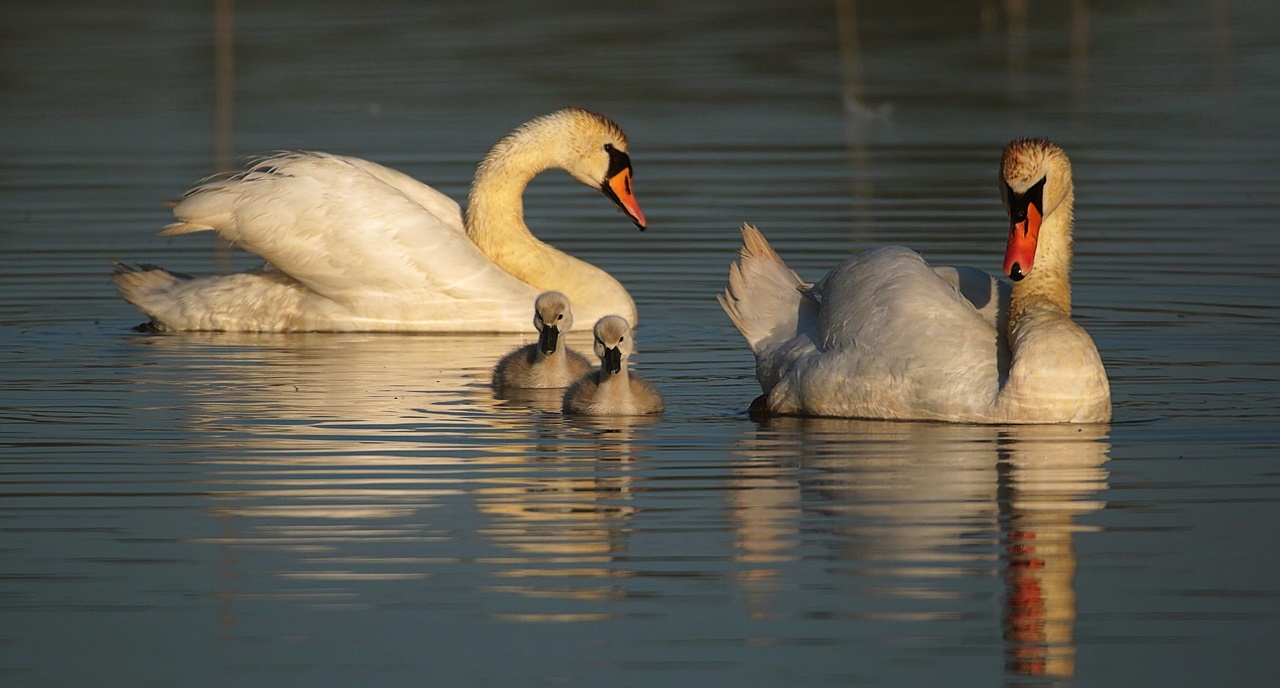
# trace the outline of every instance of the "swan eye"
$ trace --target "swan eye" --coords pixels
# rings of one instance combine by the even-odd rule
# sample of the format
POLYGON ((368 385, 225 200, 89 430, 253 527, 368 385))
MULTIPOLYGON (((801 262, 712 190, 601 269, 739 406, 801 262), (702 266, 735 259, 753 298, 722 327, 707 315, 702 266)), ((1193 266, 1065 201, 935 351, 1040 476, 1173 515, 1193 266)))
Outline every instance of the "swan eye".
POLYGON ((558 314, 556 320, 559 321, 563 319, 563 314, 558 314))
POLYGON ((1046 175, 1022 193, 1014 192, 1010 186, 1006 183, 1007 206, 1010 219, 1014 222, 1024 222, 1027 217, 1027 209, 1029 205, 1035 207, 1037 213, 1043 215, 1044 188, 1047 179, 1046 175))
POLYGON ((603 149, 607 152, 611 153, 615 150, 612 144, 611 143, 608 143, 604 144, 603 149))

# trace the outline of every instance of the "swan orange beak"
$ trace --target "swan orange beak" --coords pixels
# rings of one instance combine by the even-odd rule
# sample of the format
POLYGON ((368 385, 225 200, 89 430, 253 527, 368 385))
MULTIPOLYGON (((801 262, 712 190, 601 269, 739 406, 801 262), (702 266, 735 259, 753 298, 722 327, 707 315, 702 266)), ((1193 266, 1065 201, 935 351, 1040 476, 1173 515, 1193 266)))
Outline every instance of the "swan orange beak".
POLYGON ((628 165, 606 179, 601 189, 632 221, 642 232, 646 227, 645 215, 639 206, 632 190, 631 177, 631 169, 628 165))
POLYGON ((1010 231, 1003 266, 1005 274, 1015 281, 1020 281, 1030 272, 1033 266, 1042 218, 1039 208, 1033 203, 1027 203, 1025 218, 1020 221, 1011 218, 1010 231))
POLYGON ((1010 222, 1010 232, 1003 267, 1005 274, 1015 281, 1019 281, 1028 275, 1032 269, 1036 253, 1038 237, 1043 217, 1044 188, 1047 181, 1047 176, 1042 178, 1022 193, 1015 193, 1006 181, 1004 191, 1010 222))

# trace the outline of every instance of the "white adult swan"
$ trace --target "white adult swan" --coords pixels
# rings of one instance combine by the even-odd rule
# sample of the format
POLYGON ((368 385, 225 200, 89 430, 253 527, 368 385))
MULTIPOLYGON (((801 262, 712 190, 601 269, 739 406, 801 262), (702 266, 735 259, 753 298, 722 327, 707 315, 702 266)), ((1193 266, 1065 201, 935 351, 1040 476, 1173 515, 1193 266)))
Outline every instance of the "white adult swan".
POLYGON ((471 187, 465 221, 457 203, 436 190, 394 170, 364 160, 323 153, 289 152, 268 157, 241 173, 211 177, 189 190, 173 209, 178 220, 160 232, 161 236, 210 230, 267 260, 262 269, 196 280, 152 266, 117 266, 116 284, 122 296, 151 317, 151 326, 158 330, 515 332, 524 330, 536 296, 551 289, 565 293, 588 324, 609 313, 621 313, 635 322, 636 308, 626 289, 606 272, 536 239, 523 221, 522 193, 532 178, 545 169, 562 168, 582 183, 602 190, 642 231, 646 222, 633 194, 626 134, 605 116, 569 107, 527 122, 499 141, 480 164, 471 187))
POLYGON ((781 260, 756 228, 744 225, 740 262, 731 266, 729 286, 719 302, 752 347, 764 395, 753 404, 753 410, 776 414, 996 423, 1106 422, 1111 418, 1109 383, 1095 344, 1085 330, 1071 320, 1070 274, 1073 189, 1069 159, 1057 145, 1040 138, 1011 141, 1002 156, 1000 187, 1011 225, 1003 269, 1016 283, 1012 286, 970 266, 931 268, 917 253, 901 247, 874 248, 840 264, 815 286, 805 285, 781 260))

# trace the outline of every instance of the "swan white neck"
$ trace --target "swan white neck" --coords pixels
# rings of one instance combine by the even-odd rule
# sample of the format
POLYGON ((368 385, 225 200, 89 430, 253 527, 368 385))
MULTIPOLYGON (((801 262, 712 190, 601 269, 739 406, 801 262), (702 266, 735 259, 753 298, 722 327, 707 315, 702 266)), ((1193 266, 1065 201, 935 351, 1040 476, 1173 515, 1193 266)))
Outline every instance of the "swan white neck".
POLYGON ((499 142, 486 157, 478 169, 470 191, 465 220, 467 235, 490 259, 523 281, 539 286, 534 280, 541 274, 555 274, 548 267, 558 268, 568 256, 534 237, 524 222, 522 194, 533 177, 556 164, 547 147, 552 144, 536 130, 524 130, 499 142))
POLYGON ((635 321, 635 308, 624 288, 605 271, 561 251, 535 237, 525 223, 523 211, 523 193, 536 174, 554 167, 565 168, 569 154, 555 128, 558 121, 551 119, 534 121, 498 142, 479 166, 470 191, 465 217, 466 234, 489 259, 515 277, 541 290, 556 290, 565 294, 587 323, 604 314, 592 312, 591 303, 616 301, 622 298, 631 305, 631 313, 619 313, 635 321))
POLYGON ((1013 287, 1009 305, 1008 327, 1011 361, 1007 376, 996 400, 996 415, 1023 422, 1049 421, 1094 422, 1110 419, 1110 388, 1094 342, 1084 330, 1071 320, 1071 296, 1069 276, 1072 256, 1072 191, 1068 189, 1058 207, 1043 219, 1034 267, 1027 276, 1013 287), (1071 410, 1074 415, 1066 417, 1065 410, 1071 410))

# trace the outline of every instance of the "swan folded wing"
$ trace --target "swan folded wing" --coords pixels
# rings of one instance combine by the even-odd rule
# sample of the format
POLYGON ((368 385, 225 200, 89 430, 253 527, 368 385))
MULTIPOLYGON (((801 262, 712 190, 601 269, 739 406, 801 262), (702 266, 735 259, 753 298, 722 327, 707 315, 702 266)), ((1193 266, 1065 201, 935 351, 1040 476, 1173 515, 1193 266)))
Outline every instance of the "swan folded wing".
POLYGON ((872 417, 945 417, 958 409, 989 408, 998 392, 998 332, 950 282, 936 273, 917 253, 898 246, 870 250, 837 266, 821 283, 822 300, 815 331, 818 353, 803 366, 796 366, 788 385, 821 415, 858 415, 872 417))
POLYGON ((363 159, 337 156, 329 156, 336 158, 361 170, 394 188, 460 234, 466 233, 463 217, 459 204, 451 198, 437 190, 401 172, 363 159))
POLYGON ((814 360, 818 353, 811 331, 806 331, 788 339, 779 338, 768 341, 756 354, 756 375, 763 392, 768 394, 786 377, 806 361, 814 360))
POLYGON ((443 219, 419 201, 431 197, 420 184, 411 198, 403 188, 411 178, 395 179, 391 171, 371 163, 318 154, 291 154, 265 160, 241 175, 209 180, 192 190, 173 210, 182 223, 194 228, 211 227, 228 240, 258 255, 309 289, 372 319, 389 318, 409 320, 424 314, 428 322, 451 322, 459 318, 508 319, 524 322, 537 291, 497 267, 454 224, 457 206, 435 203, 448 215, 443 219))
POLYGON ((1007 281, 999 280, 982 270, 968 266, 941 266, 932 268, 936 274, 950 284, 967 300, 972 304, 984 320, 1003 333, 1007 322, 1008 306, 1011 295, 1011 286, 1007 281))

